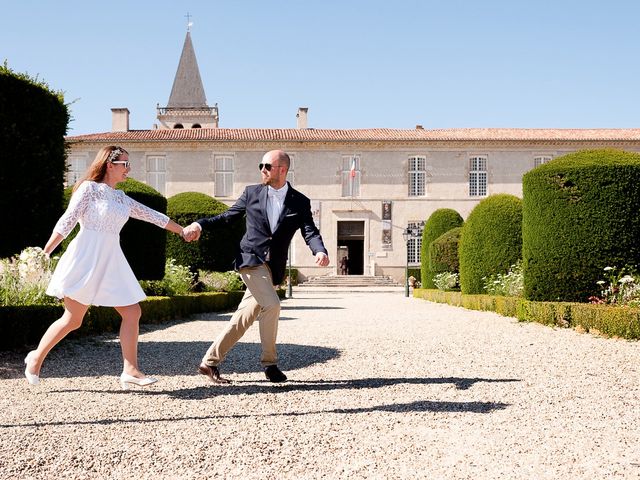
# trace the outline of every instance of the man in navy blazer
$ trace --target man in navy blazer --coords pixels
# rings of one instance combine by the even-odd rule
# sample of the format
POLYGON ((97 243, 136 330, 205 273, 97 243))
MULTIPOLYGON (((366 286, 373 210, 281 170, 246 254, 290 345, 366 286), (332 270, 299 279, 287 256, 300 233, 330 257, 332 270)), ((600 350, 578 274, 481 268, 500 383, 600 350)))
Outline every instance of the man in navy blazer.
POLYGON ((290 158, 284 151, 274 150, 265 154, 259 166, 262 178, 261 184, 247 186, 238 201, 221 215, 198 220, 184 230, 184 236, 187 241, 198 240, 203 229, 212 230, 226 227, 232 222, 246 217, 246 232, 241 241, 239 251, 235 260, 235 267, 247 287, 244 297, 224 330, 211 345, 198 368, 199 373, 207 376, 215 383, 229 383, 228 379, 221 378, 218 367, 230 350, 255 320, 259 320, 260 335, 262 347, 261 362, 267 378, 273 382, 283 382, 288 378, 277 366, 278 359, 276 345, 277 330, 280 311, 280 301, 274 287, 283 281, 289 245, 296 231, 300 230, 315 259, 316 264, 323 267, 329 265, 329 258, 321 236, 313 221, 309 199, 295 189, 285 180, 290 164, 290 158))

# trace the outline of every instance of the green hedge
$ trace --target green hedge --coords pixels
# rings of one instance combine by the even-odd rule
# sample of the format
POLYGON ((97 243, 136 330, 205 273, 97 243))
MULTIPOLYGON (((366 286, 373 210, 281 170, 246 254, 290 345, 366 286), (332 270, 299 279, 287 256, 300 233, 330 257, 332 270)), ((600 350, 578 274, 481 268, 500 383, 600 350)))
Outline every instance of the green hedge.
POLYGON ((599 294, 598 280, 602 279, 604 267, 611 266, 621 267, 640 264, 640 154, 614 150, 594 150, 577 152, 560 157, 525 174, 523 178, 523 267, 526 299, 543 301, 586 301, 590 296, 599 294))
POLYGON ((538 302, 516 297, 507 297, 484 295, 466 295, 459 292, 445 292, 438 290, 414 289, 414 297, 438 303, 444 303, 473 310, 492 311, 505 316, 514 317, 522 321, 533 321, 551 326, 574 328, 579 331, 585 331, 610 337, 619 337, 632 340, 640 340, 640 308, 634 308, 610 306, 606 305, 563 302, 538 302))
POLYGON ((493 275, 507 273, 511 265, 515 264, 522 256, 522 200, 512 195, 504 194, 497 194, 488 197, 480 202, 472 211, 463 225, 459 242, 460 282, 462 294, 478 294, 484 292, 484 284, 483 277, 489 277, 493 275))
MULTIPOLYGON (((124 226, 120 234, 120 240, 123 252, 138 280, 160 280, 164 277, 166 260, 166 253, 167 233, 172 236, 182 241, 177 235, 150 223, 134 219, 130 219, 124 226)), ((141 182, 129 178, 124 182, 118 184, 116 188, 123 191, 131 198, 161 213, 167 213, 167 199, 153 188, 141 182)))
MULTIPOLYGON (((199 241, 187 243, 174 235, 169 235, 167 242, 167 256, 175 259, 178 264, 190 267, 191 271, 208 270, 222 272, 233 270, 233 264, 240 240, 244 233, 245 223, 241 220, 227 228, 220 228, 213 232, 206 231, 202 233, 199 241)), ((185 227, 199 219, 214 216, 226 211, 228 207, 221 202, 205 194, 196 192, 185 192, 173 196, 168 199, 168 215, 178 223, 185 227)))
POLYGON ((443 208, 434 211, 427 220, 423 229, 421 249, 421 276, 423 288, 434 288, 433 278, 435 274, 429 260, 429 248, 432 242, 446 232, 463 224, 463 220, 459 213, 453 209, 443 208))
POLYGON ((453 273, 459 273, 459 260, 458 251, 459 243, 462 227, 455 227, 446 232, 434 240, 429 247, 428 252, 429 252, 428 259, 431 270, 434 276, 440 273, 450 272, 453 273))
POLYGON ((0 258, 10 257, 29 246, 44 246, 51 234, 54 222, 63 212, 62 199, 63 184, 66 167, 65 137, 69 120, 69 112, 62 92, 52 91, 46 83, 25 74, 14 73, 5 62, 0 68, 0 157, 2 161, 0 172, 0 210, 5 228, 0 238, 0 258))
MULTIPOLYGON (((245 292, 207 292, 198 294, 172 297, 149 297, 140 303, 142 310, 141 323, 150 324, 155 324, 197 313, 213 311, 221 311, 236 308, 245 292)), ((61 316, 64 310, 61 306, 24 306, 20 307, 6 306, 0 306, 0 350, 7 350, 37 343, 50 324, 61 316)), ((80 329, 69 334, 76 337, 84 335, 118 331, 120 327, 120 316, 112 307, 97 307, 91 306, 88 311, 80 329)), ((284 297, 284 290, 278 290, 280 298, 284 297)))

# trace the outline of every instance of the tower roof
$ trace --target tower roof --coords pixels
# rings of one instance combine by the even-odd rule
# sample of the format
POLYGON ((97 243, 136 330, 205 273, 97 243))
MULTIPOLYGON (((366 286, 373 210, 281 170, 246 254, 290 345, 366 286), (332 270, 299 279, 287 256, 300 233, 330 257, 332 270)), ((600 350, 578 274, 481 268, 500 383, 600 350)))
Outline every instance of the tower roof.
POLYGON ((176 74, 168 103, 168 108, 198 108, 207 107, 205 94, 194 50, 191 39, 190 33, 188 30, 185 40, 181 56, 176 74))

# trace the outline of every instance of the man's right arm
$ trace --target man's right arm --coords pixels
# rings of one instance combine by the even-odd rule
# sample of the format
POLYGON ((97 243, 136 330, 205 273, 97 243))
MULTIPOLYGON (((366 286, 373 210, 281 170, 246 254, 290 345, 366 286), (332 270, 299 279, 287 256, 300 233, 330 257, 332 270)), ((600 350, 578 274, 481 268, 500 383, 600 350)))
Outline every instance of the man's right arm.
POLYGON ((184 229, 184 239, 189 242, 199 239, 203 229, 210 229, 220 223, 226 224, 231 223, 244 216, 246 208, 247 189, 245 189, 243 193, 233 206, 232 206, 226 211, 216 216, 200 219, 194 222, 184 229))

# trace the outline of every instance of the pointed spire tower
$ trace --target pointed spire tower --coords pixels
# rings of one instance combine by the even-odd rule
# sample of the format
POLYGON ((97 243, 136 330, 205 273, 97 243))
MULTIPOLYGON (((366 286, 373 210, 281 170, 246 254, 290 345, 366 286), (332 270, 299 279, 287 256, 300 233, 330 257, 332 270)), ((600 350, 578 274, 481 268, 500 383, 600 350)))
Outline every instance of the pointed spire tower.
POLYGON ((218 111, 217 104, 212 107, 208 107, 191 37, 190 32, 188 28, 182 52, 167 107, 158 107, 158 118, 161 129, 192 128, 218 128, 218 111))

